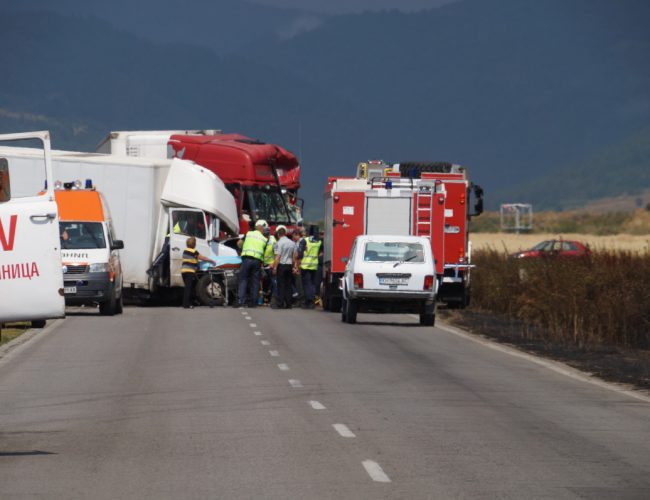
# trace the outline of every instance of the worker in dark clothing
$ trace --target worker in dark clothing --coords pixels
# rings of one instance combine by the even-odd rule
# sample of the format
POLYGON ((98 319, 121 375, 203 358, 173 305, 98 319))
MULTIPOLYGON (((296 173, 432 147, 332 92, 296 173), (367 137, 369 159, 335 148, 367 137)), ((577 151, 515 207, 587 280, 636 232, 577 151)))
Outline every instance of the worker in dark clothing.
POLYGON ((186 240, 187 249, 183 250, 181 271, 183 279, 184 285, 183 308, 188 309, 193 309, 193 297, 199 261, 206 261, 216 265, 213 260, 203 256, 196 249, 196 237, 191 237, 186 240))

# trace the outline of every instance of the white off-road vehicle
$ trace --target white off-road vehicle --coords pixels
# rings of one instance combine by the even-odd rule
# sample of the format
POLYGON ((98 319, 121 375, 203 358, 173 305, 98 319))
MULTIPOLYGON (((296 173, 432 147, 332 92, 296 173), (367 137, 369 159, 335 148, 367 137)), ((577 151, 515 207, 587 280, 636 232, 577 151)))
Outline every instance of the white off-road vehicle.
POLYGON ((342 321, 355 324, 358 312, 387 313, 419 313, 421 325, 433 326, 435 322, 436 298, 438 287, 430 241, 427 237, 415 236, 361 235, 354 240, 341 284, 343 300, 342 307, 342 321))

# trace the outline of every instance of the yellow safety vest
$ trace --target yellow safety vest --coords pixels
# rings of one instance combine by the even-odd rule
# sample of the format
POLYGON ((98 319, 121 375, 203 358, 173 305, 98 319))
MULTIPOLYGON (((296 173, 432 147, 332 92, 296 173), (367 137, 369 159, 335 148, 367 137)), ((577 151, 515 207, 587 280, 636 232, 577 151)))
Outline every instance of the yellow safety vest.
POLYGON ((263 234, 256 230, 252 230, 246 234, 241 254, 242 257, 251 257, 261 261, 263 261, 265 249, 267 241, 263 234))
POLYGON ((267 266, 273 263, 275 256, 273 249, 273 246, 276 242, 276 238, 272 235, 268 238, 268 242, 265 248, 264 255, 264 265, 267 266))
POLYGON ((318 266, 318 258, 319 252, 321 245, 321 241, 313 241, 307 238, 306 243, 306 247, 301 263, 301 269, 306 270, 317 270, 318 266))

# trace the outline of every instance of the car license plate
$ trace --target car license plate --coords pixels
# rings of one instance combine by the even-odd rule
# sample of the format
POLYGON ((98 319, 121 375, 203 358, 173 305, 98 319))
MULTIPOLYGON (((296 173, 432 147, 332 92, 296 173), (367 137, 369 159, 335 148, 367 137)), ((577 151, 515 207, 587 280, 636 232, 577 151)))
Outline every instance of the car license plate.
POLYGON ((77 287, 75 286, 70 286, 68 287, 64 287, 64 294, 76 294, 77 292, 77 287))
POLYGON ((379 278, 379 284, 382 285, 407 285, 408 283, 408 279, 406 278, 388 277, 382 277, 384 278, 379 278))

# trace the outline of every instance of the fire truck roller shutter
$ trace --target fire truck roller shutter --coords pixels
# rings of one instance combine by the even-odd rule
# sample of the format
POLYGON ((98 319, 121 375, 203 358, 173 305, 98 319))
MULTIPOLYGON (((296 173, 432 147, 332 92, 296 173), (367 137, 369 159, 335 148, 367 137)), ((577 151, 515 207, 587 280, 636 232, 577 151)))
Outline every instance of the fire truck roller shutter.
POLYGON ((412 212, 411 197, 368 197, 366 200, 366 234, 375 234, 410 235, 412 225, 411 218, 412 212))

